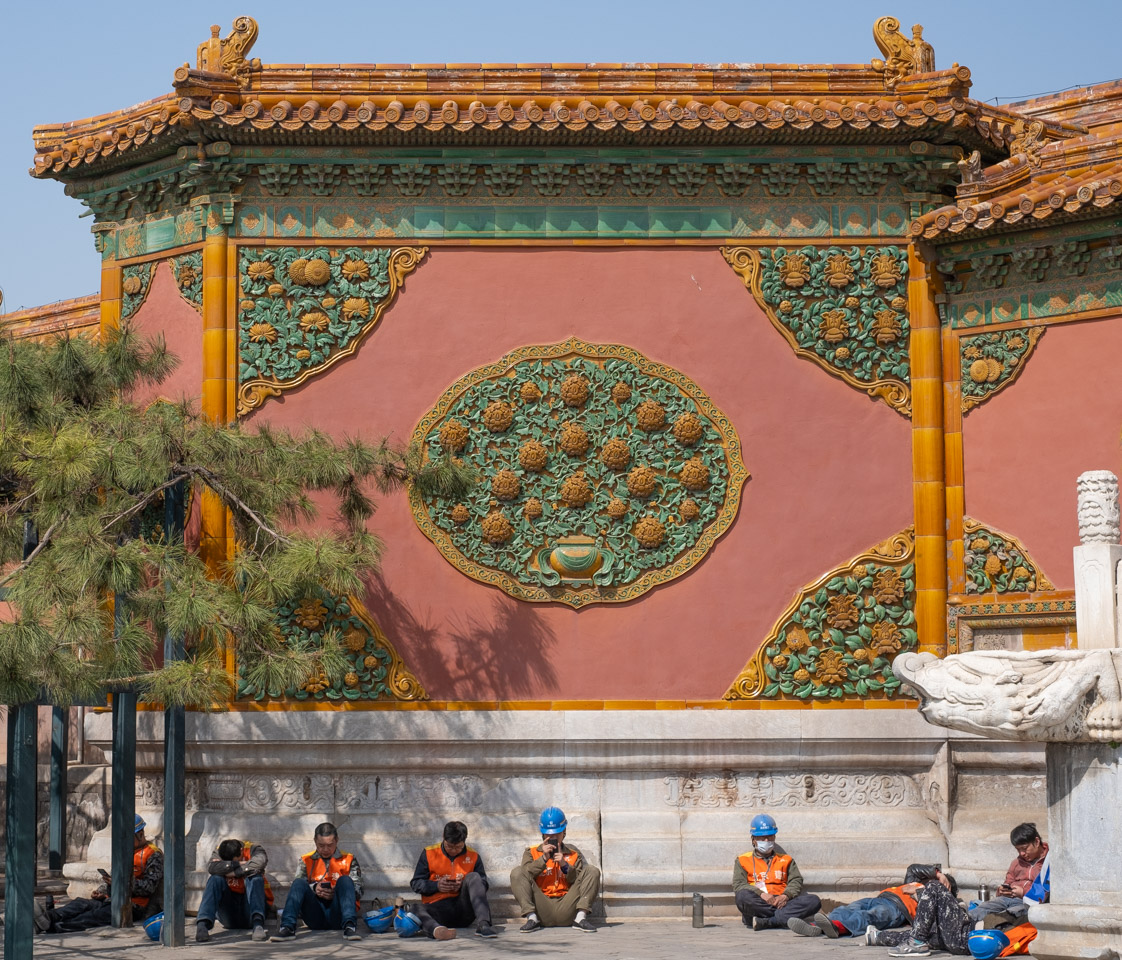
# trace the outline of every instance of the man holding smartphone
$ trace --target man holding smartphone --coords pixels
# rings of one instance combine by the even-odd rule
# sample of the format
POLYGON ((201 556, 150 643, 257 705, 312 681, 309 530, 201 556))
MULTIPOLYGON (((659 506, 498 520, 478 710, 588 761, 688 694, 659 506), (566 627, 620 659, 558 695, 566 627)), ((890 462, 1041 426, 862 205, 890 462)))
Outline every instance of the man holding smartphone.
POLYGON ((491 924, 491 914, 487 898, 488 882, 482 859, 476 851, 467 846, 467 826, 459 821, 451 821, 444 825, 442 842, 426 847, 420 855, 410 885, 412 890, 422 898, 422 904, 416 912, 428 937, 439 940, 454 939, 457 929, 474 925, 476 936, 491 938, 497 935, 491 924))
POLYGON ((1005 913, 1015 920, 1026 917, 1028 908, 1023 898, 1040 872, 1049 849, 1047 843, 1043 841, 1034 823, 1022 823, 1011 831, 1010 840, 1019 855, 1012 861, 1002 885, 998 886, 995 898, 977 904, 968 911, 972 920, 980 921, 990 914, 1005 913))
POLYGON ((587 862, 578 849, 565 843, 567 819, 561 809, 554 806, 542 811, 539 822, 541 844, 526 849, 521 865, 512 870, 510 877, 512 892, 526 921, 519 930, 525 934, 545 927, 570 926, 583 932, 595 932, 595 928, 588 919, 587 915, 598 892, 600 875, 599 870, 587 862))
POLYGON ((317 826, 314 832, 315 850, 303 856, 284 906, 278 931, 271 939, 275 942, 293 940, 298 919, 302 919, 311 930, 341 929, 345 940, 360 940, 356 927, 361 895, 363 890, 361 870, 354 855, 338 849, 337 827, 329 821, 317 826))

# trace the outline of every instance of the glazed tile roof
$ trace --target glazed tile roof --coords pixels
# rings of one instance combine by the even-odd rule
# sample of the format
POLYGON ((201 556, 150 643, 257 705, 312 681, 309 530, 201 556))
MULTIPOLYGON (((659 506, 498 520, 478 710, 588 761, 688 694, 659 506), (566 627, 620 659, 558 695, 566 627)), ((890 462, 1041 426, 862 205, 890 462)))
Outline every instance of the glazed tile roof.
POLYGON ((1048 219, 1052 222, 1095 215, 1102 208, 1116 204, 1122 196, 1122 135, 1104 138, 1092 136, 1047 144, 1034 151, 1015 155, 982 171, 977 179, 959 185, 955 204, 938 208, 913 221, 910 230, 913 237, 931 240, 948 239, 960 234, 1023 228, 1048 219))
MULTIPOLYGON (((202 138, 241 144, 336 145, 496 145, 605 144, 904 143, 918 139, 957 144, 993 159, 1009 148, 1018 114, 968 98, 970 72, 964 67, 909 76, 888 88, 882 71, 868 65, 620 64, 262 65, 249 61, 240 81, 231 75, 181 67, 175 74, 175 92, 120 111, 68 123, 35 127, 33 176, 74 179, 144 162, 202 138)), ((1078 136, 1084 129, 1072 123, 1046 121, 1043 135, 1052 139, 1078 136)))
POLYGON ((100 295, 95 293, 87 296, 20 310, 0 315, 0 335, 10 335, 17 338, 46 336, 66 332, 76 333, 97 332, 100 322, 100 295))

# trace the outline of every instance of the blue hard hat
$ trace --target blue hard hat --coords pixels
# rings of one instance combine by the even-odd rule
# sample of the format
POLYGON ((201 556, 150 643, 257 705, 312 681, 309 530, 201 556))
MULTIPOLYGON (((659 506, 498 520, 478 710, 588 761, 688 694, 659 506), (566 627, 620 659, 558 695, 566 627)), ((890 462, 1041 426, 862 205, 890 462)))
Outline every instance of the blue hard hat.
POLYGON ((134 825, 134 834, 139 832, 145 828, 146 822, 139 814, 135 814, 134 825))
POLYGON ((164 917, 164 913, 160 912, 147 919, 144 923, 144 930, 148 937, 153 941, 159 942, 161 936, 162 924, 164 917))
POLYGON ((999 956, 1002 950, 1010 944, 1008 936, 1000 930, 991 929, 989 930, 976 930, 969 933, 968 938, 968 945, 971 955, 977 960, 993 960, 999 956))
POLYGON ((364 915, 365 922, 369 930, 374 933, 384 933, 389 931, 393 926, 395 910, 394 906, 389 906, 378 909, 371 910, 364 915))
POLYGON ((557 834, 564 832, 567 827, 567 819, 564 813, 559 807, 552 806, 542 811, 539 822, 540 833, 544 835, 557 834))
POLYGON ((402 913, 398 913, 393 920, 393 927, 398 933, 399 937, 404 938, 413 936, 420 932, 422 925, 420 920, 416 914, 407 911, 402 913))
POLYGON ((750 829, 750 835, 753 837, 765 837, 777 835, 777 826, 775 820, 770 816, 765 814, 761 814, 754 817, 751 822, 750 829))

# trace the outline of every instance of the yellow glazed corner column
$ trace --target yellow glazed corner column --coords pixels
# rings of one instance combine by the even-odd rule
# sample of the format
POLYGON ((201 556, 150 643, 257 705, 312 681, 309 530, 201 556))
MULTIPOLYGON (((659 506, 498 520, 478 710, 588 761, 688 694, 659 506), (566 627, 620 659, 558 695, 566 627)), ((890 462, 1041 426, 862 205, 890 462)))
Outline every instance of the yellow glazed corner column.
POLYGON ((946 543, 946 507, 944 473, 944 394, 942 358, 942 332, 929 265, 913 244, 909 248, 908 302, 911 327, 910 354, 912 406, 913 490, 916 549, 916 620, 920 651, 943 655, 946 651, 946 543))
MULTIPOLYGON (((205 239, 203 251, 202 310, 203 325, 201 394, 203 415, 215 423, 224 424, 229 420, 227 372, 228 332, 228 235, 221 205, 208 204, 199 208, 199 216, 205 216, 205 239)), ((219 498, 210 491, 204 491, 201 503, 201 530, 200 553, 210 569, 215 570, 224 565, 231 554, 226 511, 219 498)))
POLYGON ((103 260, 101 269, 100 310, 100 336, 103 344, 110 329, 118 329, 120 323, 122 288, 122 269, 114 259, 103 260))
POLYGON ((942 341, 944 376, 945 485, 947 546, 947 578, 948 590, 951 595, 965 594, 964 529, 965 514, 961 350, 958 333, 948 326, 943 330, 942 341))

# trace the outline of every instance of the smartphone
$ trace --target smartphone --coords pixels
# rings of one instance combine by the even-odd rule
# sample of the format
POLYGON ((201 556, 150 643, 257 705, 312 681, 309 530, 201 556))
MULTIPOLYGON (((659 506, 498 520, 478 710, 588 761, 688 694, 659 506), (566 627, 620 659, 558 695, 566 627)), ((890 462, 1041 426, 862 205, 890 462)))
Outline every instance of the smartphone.
POLYGON ((111 882, 111 876, 107 871, 102 868, 97 868, 97 871, 102 878, 107 882, 111 882))

